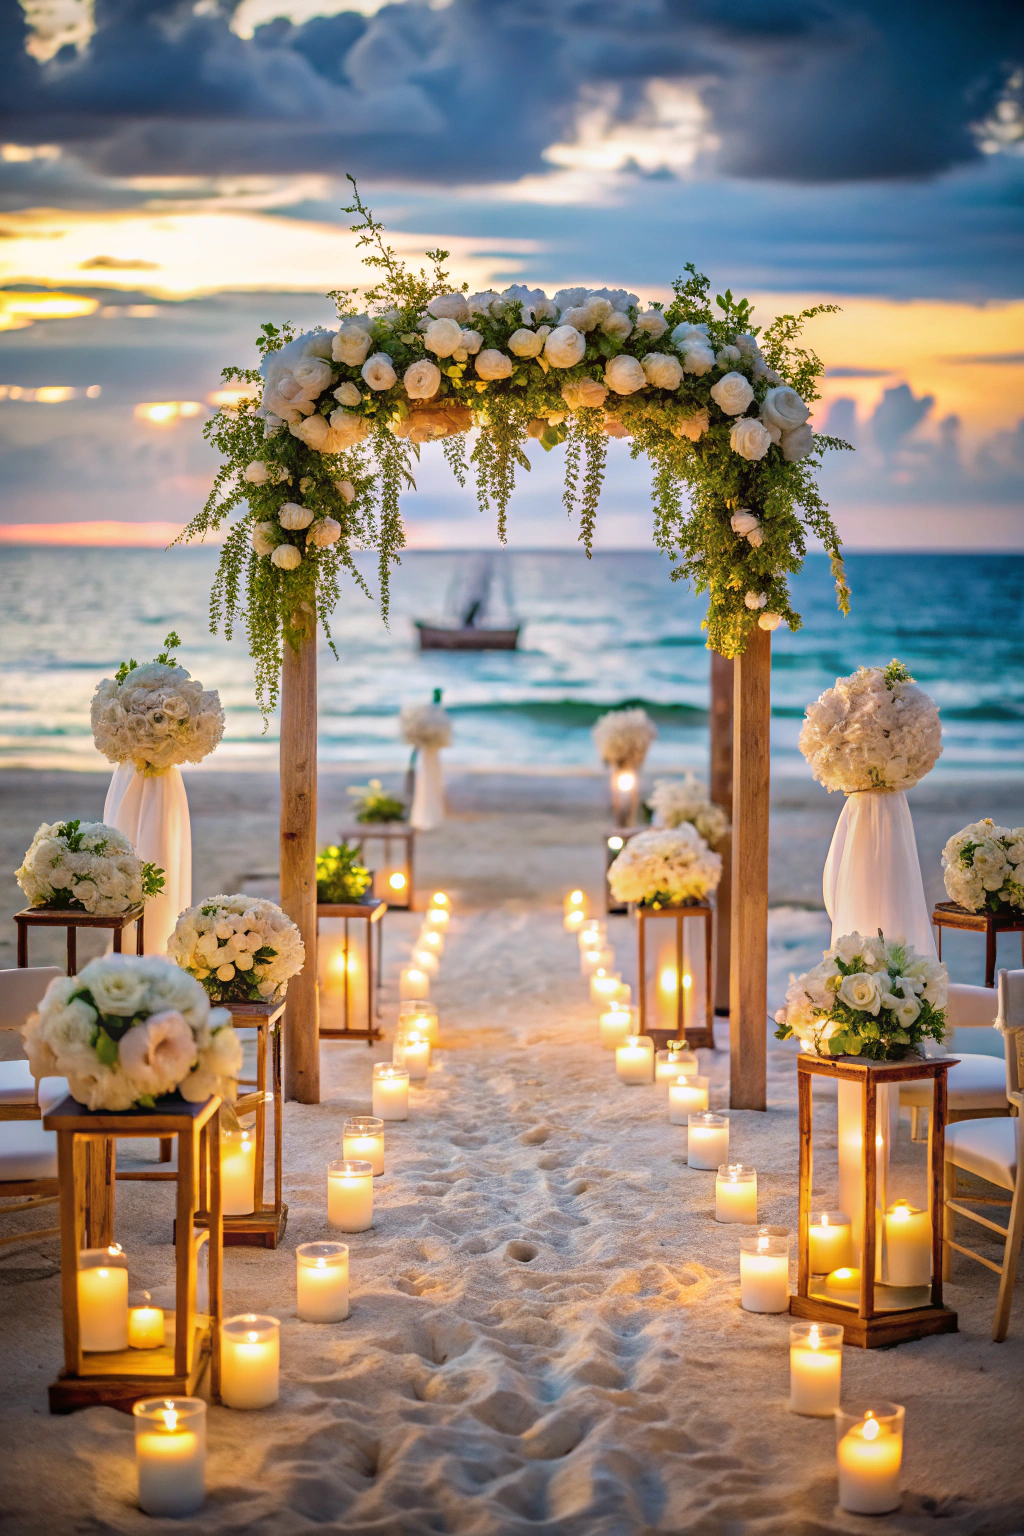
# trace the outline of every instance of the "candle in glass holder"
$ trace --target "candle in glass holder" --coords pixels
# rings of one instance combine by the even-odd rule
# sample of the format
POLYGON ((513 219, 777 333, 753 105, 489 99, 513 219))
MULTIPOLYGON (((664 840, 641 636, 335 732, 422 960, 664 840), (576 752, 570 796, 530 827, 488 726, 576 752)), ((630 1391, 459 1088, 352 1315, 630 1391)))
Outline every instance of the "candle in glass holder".
POLYGON ((373 1225, 373 1168, 369 1160, 343 1160, 331 1161, 328 1166, 328 1224, 332 1229, 348 1232, 365 1231, 373 1225))
POLYGON ((584 980, 600 970, 610 973, 614 964, 614 948, 603 939, 600 943, 592 947, 584 947, 580 949, 580 972, 584 980))
POLYGON ((564 914, 563 921, 563 927, 566 932, 579 932, 585 921, 582 911, 576 910, 572 910, 564 914))
POLYGON ((436 908, 450 908, 450 900, 448 896, 445 892, 438 890, 433 893, 431 900, 431 904, 436 908))
POLYGON ((790 1412, 806 1416, 832 1417, 840 1402, 843 1325, 801 1321, 790 1325, 790 1412))
POLYGON ((404 1067, 408 1072, 411 1081, 422 1081, 427 1078, 430 1065, 430 1044, 427 1038, 414 1031, 402 1030, 396 1037, 393 1053, 395 1063, 404 1067))
POLYGON ((384 1123, 381 1118, 370 1116, 349 1117, 343 1123, 343 1160, 365 1160, 370 1162, 374 1176, 384 1175, 384 1123))
POLYGON ((607 942, 607 924, 590 917, 581 926, 577 935, 578 948, 581 954, 584 950, 601 949, 607 942))
POLYGON ((932 1230, 930 1215, 927 1211, 914 1208, 906 1200, 898 1200, 888 1208, 885 1215, 886 1259, 886 1278, 889 1284, 900 1287, 923 1287, 931 1284, 932 1230))
POLYGON ((224 1216, 252 1214, 255 1207, 255 1138, 250 1130, 240 1127, 231 1129, 221 1128, 220 1145, 222 1207, 224 1216))
POLYGON ((572 931, 580 925, 589 915, 589 900, 583 891, 579 889, 574 889, 565 896, 563 903, 563 925, 567 931, 572 931))
POLYGON ((427 946, 417 944, 411 956, 410 964, 422 969, 432 978, 436 977, 439 971, 439 961, 437 955, 427 946))
POLYGON ((899 1508, 905 1410, 902 1406, 891 1403, 879 1403, 871 1406, 853 1405, 835 1412, 840 1507, 845 1511, 858 1514, 886 1514, 899 1508))
POLYGON ((310 1242, 298 1246, 296 1252, 297 1316, 302 1321, 317 1323, 331 1323, 345 1320, 349 1314, 349 1245, 339 1242, 310 1242))
POLYGON ((79 1252, 77 1279, 80 1345, 84 1352, 109 1352, 125 1350, 129 1347, 128 1326, 128 1282, 127 1261, 119 1244, 103 1249, 84 1249, 79 1252))
POLYGON ((590 999, 592 1003, 606 1006, 618 997, 621 980, 621 973, 608 971, 602 967, 594 971, 590 977, 590 999))
POLYGON ((654 1044, 650 1036, 628 1036, 616 1049, 616 1074, 619 1080, 627 1085, 648 1085, 654 1080, 654 1044))
POLYGON ((741 1164, 721 1164, 718 1169, 716 1181, 716 1221, 720 1223, 757 1225, 757 1179, 756 1170, 741 1164))
POLYGON ((261 1409, 276 1402, 279 1395, 280 1327, 277 1318, 252 1314, 244 1314, 225 1320, 221 1329, 221 1402, 227 1407, 237 1409, 261 1409))
POLYGON ((688 1130, 687 1161, 691 1168, 717 1170, 728 1158, 729 1134, 729 1121, 726 1115, 705 1111, 688 1114, 688 1130))
POLYGON ((765 1313, 780 1313, 789 1311, 788 1281, 789 1265, 788 1261, 789 1235, 785 1228, 767 1226, 740 1237, 740 1259, 741 1305, 744 1310, 765 1313))
POLYGON ((143 1304, 131 1306, 128 1313, 128 1347, 139 1349, 150 1349, 162 1347, 165 1341, 165 1322, 163 1309, 152 1305, 149 1291, 143 1293, 144 1300, 143 1304))
POLYGON ((423 925, 416 941, 416 948, 427 949, 439 959, 444 953, 445 936, 441 929, 423 925))
POLYGON ((809 1267, 812 1274, 827 1274, 833 1270, 850 1264, 852 1260, 852 1229, 849 1217, 841 1211, 824 1211, 816 1215, 812 1215, 809 1227, 809 1267))
POLYGON ((630 984, 620 981, 614 994, 609 1000, 609 1005, 621 1007, 631 1007, 632 989, 630 984))
POLYGON ((201 1398, 142 1399, 132 1405, 135 1427, 135 1442, 139 1506, 149 1516, 186 1516, 199 1510, 205 1499, 206 1405, 201 1398))
POLYGON ((424 969, 417 965, 410 964, 401 968, 399 976, 399 992, 400 1000, 424 1000, 430 997, 430 977, 424 969))
POLYGON ((427 1039, 432 1049, 437 1048, 439 1044, 439 1032, 438 1011, 436 1006, 427 1001, 416 1000, 401 1003, 399 1008, 398 1031, 415 1033, 427 1039))
POLYGON ((861 1272, 859 1268, 842 1266, 830 1272, 824 1279, 824 1292, 833 1299, 858 1304, 861 1285, 861 1272))
POLYGON ((704 1076, 680 1076, 675 1083, 670 1084, 668 1089, 669 1107, 669 1123, 679 1125, 688 1124, 690 1114, 707 1111, 709 1102, 709 1079, 704 1076))
POLYGON ((672 1050, 670 1045, 669 1049, 659 1050, 656 1057, 656 1082, 661 1083, 676 1083, 681 1076, 693 1077, 697 1075, 699 1064, 696 1055, 686 1050, 672 1050))
POLYGON ((443 930, 448 928, 450 921, 450 913, 447 907, 434 905, 427 909, 424 921, 426 925, 443 930))
POLYGON ((599 1019, 600 1044, 603 1048, 611 1050, 624 1043, 627 1037, 636 1033, 637 1010, 627 1006, 622 1006, 616 998, 607 1010, 601 1013, 599 1019))
POLYGON ((374 1116, 384 1121, 403 1121, 408 1119, 409 1073, 405 1068, 386 1062, 374 1063, 372 1075, 372 1107, 374 1116))

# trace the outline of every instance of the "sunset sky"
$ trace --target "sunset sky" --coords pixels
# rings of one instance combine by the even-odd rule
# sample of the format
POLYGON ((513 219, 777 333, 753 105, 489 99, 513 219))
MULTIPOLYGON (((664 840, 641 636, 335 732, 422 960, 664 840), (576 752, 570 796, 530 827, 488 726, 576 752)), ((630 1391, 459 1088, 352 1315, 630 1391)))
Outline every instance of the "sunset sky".
MULTIPOLYGON (((316 0, 173 3, 169 0, 0 0, 0 49, 12 61, 0 108, 0 539, 163 543, 201 504, 216 466, 201 437, 226 363, 250 364, 262 321, 329 322, 326 290, 362 280, 344 205, 348 170, 404 255, 444 245, 452 274, 476 288, 510 283, 619 285, 661 300, 686 260, 756 301, 756 319, 827 299, 843 306, 808 332, 829 370, 815 418, 857 446, 822 475, 841 533, 851 546, 1024 548, 1024 14, 1017 5, 834 0, 606 0, 598 7, 567 0, 466 0, 343 7, 316 0)), ((404 511, 413 545, 489 544, 494 535, 431 449, 404 511)), ((559 464, 540 452, 516 507, 511 541, 520 547, 570 544, 576 535, 558 507, 559 464)), ((645 471, 614 444, 599 542, 642 546, 650 537, 645 471)))

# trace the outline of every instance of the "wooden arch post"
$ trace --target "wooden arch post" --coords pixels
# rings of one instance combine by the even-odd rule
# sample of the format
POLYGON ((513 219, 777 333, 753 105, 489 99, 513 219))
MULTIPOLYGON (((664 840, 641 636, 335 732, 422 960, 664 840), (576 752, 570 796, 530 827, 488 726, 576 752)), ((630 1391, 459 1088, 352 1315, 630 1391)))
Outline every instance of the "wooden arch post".
MULTIPOLYGON (((733 715, 734 663, 713 650, 711 654, 709 724, 710 746, 709 792, 711 801, 725 811, 731 823, 733 816, 733 715)), ((731 832, 715 846, 722 856, 722 872, 715 903, 714 1010, 716 1014, 728 1016, 730 992, 732 858, 731 832)))
POLYGON ((730 1106, 737 1109, 766 1110, 768 854, 769 848, 771 632, 754 628, 744 654, 734 662, 733 725, 733 804, 730 991, 730 1106))
POLYGON ((316 860, 317 784, 317 704, 316 613, 311 606, 296 616, 300 639, 296 650, 285 640, 281 684, 280 769, 280 894, 282 908, 299 929, 305 948, 305 961, 301 972, 288 983, 284 1029, 285 1097, 305 1103, 320 1103, 316 860))

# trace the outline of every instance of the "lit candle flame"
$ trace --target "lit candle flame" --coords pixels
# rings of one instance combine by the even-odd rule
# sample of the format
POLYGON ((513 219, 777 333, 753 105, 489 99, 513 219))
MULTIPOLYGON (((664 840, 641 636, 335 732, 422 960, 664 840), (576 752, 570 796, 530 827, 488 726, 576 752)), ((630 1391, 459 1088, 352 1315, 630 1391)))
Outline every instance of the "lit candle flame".
POLYGON ((175 1432, 178 1416, 178 1412, 168 1402, 162 1411, 162 1415, 167 1431, 170 1432, 175 1432))
POLYGON ((808 1342, 813 1350, 819 1349, 821 1341, 818 1327, 815 1323, 811 1328, 808 1338, 808 1342))
POLYGON ((869 1411, 865 1415, 865 1422, 863 1430, 863 1438, 869 1441, 874 1441, 877 1437, 879 1433, 880 1427, 878 1422, 869 1411))
POLYGON ((248 1341, 252 1343, 258 1342, 259 1334, 255 1331, 250 1331, 247 1335, 248 1341))
POLYGON ((406 878, 403 873, 396 872, 389 877, 389 884, 391 888, 397 891, 401 891, 406 886, 406 878))
POLYGON ((319 1269, 324 1269, 326 1266, 326 1262, 324 1258, 321 1257, 316 1260, 316 1267, 319 1269))

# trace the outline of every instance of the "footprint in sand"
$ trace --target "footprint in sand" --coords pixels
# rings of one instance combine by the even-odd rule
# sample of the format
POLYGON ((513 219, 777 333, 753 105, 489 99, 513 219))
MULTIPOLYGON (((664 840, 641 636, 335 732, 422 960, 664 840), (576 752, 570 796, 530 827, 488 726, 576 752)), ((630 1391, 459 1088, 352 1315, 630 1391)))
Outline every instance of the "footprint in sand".
POLYGON ((517 1138, 520 1145, 528 1146, 541 1145, 548 1141, 552 1133, 551 1128, 543 1125, 538 1125, 527 1130, 517 1138))
POLYGON ((507 1256, 520 1263, 528 1263, 537 1257, 539 1250, 536 1246, 528 1242, 520 1240, 512 1240, 506 1245, 505 1252, 507 1256))

